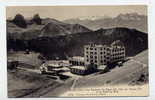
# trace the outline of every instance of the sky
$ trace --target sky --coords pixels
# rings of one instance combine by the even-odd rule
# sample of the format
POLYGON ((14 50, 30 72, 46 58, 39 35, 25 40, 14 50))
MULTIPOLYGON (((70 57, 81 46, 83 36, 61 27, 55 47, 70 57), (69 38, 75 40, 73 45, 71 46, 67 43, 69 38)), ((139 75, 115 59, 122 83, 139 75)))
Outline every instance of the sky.
POLYGON ((6 7, 6 17, 9 18, 15 18, 13 17, 17 14, 22 14, 25 18, 29 18, 33 17, 34 14, 39 14, 41 18, 54 18, 60 20, 64 20, 74 18, 84 17, 89 16, 105 16, 114 17, 120 14, 132 13, 136 13, 144 15, 147 15, 147 6, 143 5, 121 5, 117 6, 10 6, 6 7))

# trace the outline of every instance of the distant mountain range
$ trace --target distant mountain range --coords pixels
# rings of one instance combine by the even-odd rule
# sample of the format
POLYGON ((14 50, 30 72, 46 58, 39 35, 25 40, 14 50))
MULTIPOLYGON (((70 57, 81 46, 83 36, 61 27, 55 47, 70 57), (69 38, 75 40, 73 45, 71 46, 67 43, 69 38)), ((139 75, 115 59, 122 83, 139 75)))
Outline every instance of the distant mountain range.
POLYGON ((121 14, 113 18, 109 17, 104 17, 106 16, 100 17, 102 16, 96 17, 96 16, 84 18, 83 17, 81 18, 69 19, 64 21, 64 22, 72 24, 80 24, 89 28, 89 29, 96 30, 100 28, 104 28, 104 29, 108 28, 123 27, 130 28, 134 28, 140 31, 146 32, 147 34, 148 30, 147 19, 147 16, 143 15, 140 15, 136 13, 130 13, 128 14, 121 14))
POLYGON ((126 50, 126 55, 128 56, 132 56, 137 54, 143 51, 144 50, 148 49, 148 34, 135 29, 132 29, 124 27, 106 28, 108 29, 101 28, 95 31, 93 31, 80 24, 68 24, 51 18, 41 19, 41 23, 39 18, 37 14, 37 18, 35 17, 35 22, 32 20, 26 20, 22 17, 21 17, 24 24, 26 22, 25 26, 20 26, 21 24, 16 21, 8 20, 7 21, 7 48, 8 50, 12 49, 17 50, 22 50, 29 49, 36 52, 39 52, 49 59, 55 59, 58 57, 61 59, 65 59, 69 56, 83 56, 84 54, 83 49, 84 45, 88 44, 91 42, 98 44, 105 44, 109 45, 113 42, 117 40, 119 40, 124 43, 126 50), (37 19, 39 19, 39 22, 36 20, 37 19))
POLYGON ((7 32, 8 38, 10 37, 16 39, 30 39, 40 37, 47 37, 45 36, 51 37, 63 35, 65 35, 77 33, 86 32, 90 32, 91 30, 79 24, 68 24, 51 18, 41 19, 41 24, 37 24, 31 20, 23 19, 24 17, 21 15, 17 15, 19 16, 16 18, 16 17, 12 20, 7 20, 7 32), (21 27, 23 26, 19 24, 23 21, 26 23, 25 27, 21 27), (15 23, 14 19, 15 19, 19 18, 18 19, 22 18, 22 20, 17 20, 15 23), (20 16, 22 16, 23 17, 18 17, 20 16))

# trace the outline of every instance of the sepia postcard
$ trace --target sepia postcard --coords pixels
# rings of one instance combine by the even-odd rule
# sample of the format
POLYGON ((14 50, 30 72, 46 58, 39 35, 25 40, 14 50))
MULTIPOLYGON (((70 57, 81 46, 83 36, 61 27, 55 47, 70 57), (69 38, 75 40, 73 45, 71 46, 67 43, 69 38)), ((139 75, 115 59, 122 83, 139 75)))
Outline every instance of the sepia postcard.
POLYGON ((148 96, 149 94, 148 50, 148 24, 147 5, 106 5, 84 6, 6 6, 6 21, 7 43, 7 86, 8 98, 36 98, 59 97, 94 97, 117 96, 148 96))

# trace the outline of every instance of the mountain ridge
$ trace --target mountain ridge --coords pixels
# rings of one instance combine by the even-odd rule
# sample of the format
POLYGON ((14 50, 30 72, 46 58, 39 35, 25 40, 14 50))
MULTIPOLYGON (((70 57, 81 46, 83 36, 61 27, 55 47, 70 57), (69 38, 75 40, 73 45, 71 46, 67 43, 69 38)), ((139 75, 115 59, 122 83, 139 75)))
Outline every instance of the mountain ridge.
MULTIPOLYGON (((39 25, 37 24, 38 22, 33 23, 31 20, 27 21, 27 27, 25 28, 19 27, 12 22, 11 22, 7 20, 7 50, 13 49, 18 51, 19 50, 23 50, 28 49, 37 52, 39 52, 44 55, 48 59, 54 59, 58 57, 61 59, 65 59, 69 56, 83 56, 83 46, 88 44, 92 42, 96 44, 103 44, 109 45, 113 42, 117 40, 119 40, 124 43, 124 44, 126 48, 126 55, 128 56, 132 56, 137 54, 148 48, 148 37, 147 33, 139 31, 139 30, 131 28, 124 27, 106 28, 101 28, 95 31, 93 31, 82 25, 78 24, 69 24, 59 21, 55 19, 49 19, 51 18, 44 19, 39 18, 39 25)), ((34 19, 38 19, 38 17, 36 18, 34 19)))
POLYGON ((55 20, 51 19, 42 19, 42 24, 40 25, 38 25, 29 21, 27 21, 27 28, 23 28, 18 26, 12 22, 7 20, 7 33, 8 37, 14 37, 16 39, 30 39, 35 38, 39 36, 51 36, 49 37, 60 35, 64 35, 77 33, 82 32, 86 32, 93 31, 83 26, 78 24, 79 25, 75 24, 70 24, 64 23, 54 19, 55 20))
POLYGON ((61 59, 65 59, 69 56, 83 56, 84 52, 83 51, 83 47, 91 42, 92 43, 98 44, 109 45, 113 42, 117 40, 119 40, 124 43, 124 45, 126 49, 126 56, 133 56, 143 51, 144 50, 148 49, 148 37, 147 33, 141 32, 135 29, 131 29, 120 27, 116 27, 118 28, 101 29, 96 31, 89 32, 85 32, 73 34, 64 35, 52 37, 46 36, 48 37, 39 37, 28 40, 27 41, 23 40, 14 41, 12 40, 8 40, 8 50, 12 48, 16 50, 24 50, 27 48, 30 50, 37 52, 39 52, 44 55, 47 59, 55 59, 58 57, 61 59), (25 43, 26 41, 26 45, 25 43))
POLYGON ((147 17, 146 15, 142 15, 135 13, 129 13, 125 14, 119 14, 118 16, 111 18, 113 17, 104 17, 104 15, 102 19, 101 17, 98 19, 92 20, 90 19, 80 20, 80 18, 75 18, 62 21, 68 23, 72 24, 76 24, 76 23, 80 24, 89 28, 89 29, 96 30, 100 28, 109 28, 120 27, 135 28, 140 31, 146 32, 146 34, 148 30, 147 25, 147 17))

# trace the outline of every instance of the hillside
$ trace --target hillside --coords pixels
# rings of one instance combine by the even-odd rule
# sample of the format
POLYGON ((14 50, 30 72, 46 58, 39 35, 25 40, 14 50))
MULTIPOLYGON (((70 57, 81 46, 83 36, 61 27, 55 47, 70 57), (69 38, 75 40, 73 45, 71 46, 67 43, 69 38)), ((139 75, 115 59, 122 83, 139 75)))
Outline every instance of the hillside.
POLYGON ((7 21, 7 38, 10 39, 31 39, 37 37, 39 36, 37 35, 39 35, 41 30, 44 26, 44 25, 30 24, 27 25, 27 28, 22 28, 16 25, 10 21, 7 21))
POLYGON ((113 18, 109 17, 104 17, 104 15, 101 19, 101 17, 93 20, 91 19, 83 19, 83 20, 80 18, 76 18, 65 20, 64 22, 72 24, 77 24, 75 23, 83 25, 89 28, 89 29, 96 30, 100 28, 109 28, 120 27, 135 28, 140 31, 145 32, 147 33, 148 29, 147 28, 147 16, 143 15, 140 15, 136 13, 130 13, 128 14, 121 14, 113 18))
POLYGON ((50 22, 51 23, 49 23, 46 25, 45 26, 41 31, 41 34, 38 36, 43 37, 52 37, 60 35, 65 35, 77 33, 84 32, 88 32, 92 31, 87 28, 81 25, 77 24, 66 24, 50 22))
MULTIPOLYGON (((110 44, 114 41, 119 40, 123 42, 125 46, 126 50, 126 55, 129 56, 133 56, 139 53, 148 48, 148 37, 147 33, 142 32, 135 29, 133 29, 122 27, 118 27, 105 29, 101 28, 95 31, 93 31, 79 24, 69 24, 59 21, 58 20, 49 18, 43 19, 40 18, 37 14, 33 19, 39 19, 39 22, 35 22, 31 19, 25 19, 23 16, 21 17, 24 22, 26 22, 26 27, 21 27, 17 24, 18 22, 17 18, 16 18, 16 23, 12 21, 11 20, 7 20, 7 48, 8 50, 13 49, 19 51, 27 49, 29 49, 33 51, 38 52, 42 54, 48 58, 46 59, 54 59, 58 57, 61 59, 65 59, 69 56, 83 56, 83 49, 84 45, 88 44, 91 42, 98 44, 105 44, 109 45, 110 44)), ((133 18, 138 19, 139 17, 138 18, 134 16, 133 18)), ((125 19, 126 17, 125 18, 121 18, 121 19, 125 19)))
POLYGON ((64 36, 59 36, 51 38, 49 37, 42 37, 30 40, 29 41, 29 48, 32 50, 39 52, 41 52, 48 57, 52 59, 55 59, 55 57, 60 57, 60 59, 63 59, 69 56, 83 56, 83 49, 84 45, 88 44, 91 42, 98 44, 106 44, 108 45, 112 43, 113 41, 118 40, 122 41, 124 43, 126 50, 126 55, 129 56, 133 56, 139 53, 148 48, 148 38, 147 34, 133 29, 123 28, 114 28, 110 29, 101 29, 93 32, 89 32, 73 34, 68 35, 64 36))
POLYGON ((116 68, 111 70, 111 71, 104 74, 99 74, 95 75, 87 76, 83 78, 81 78, 77 81, 76 82, 75 87, 73 88, 88 87, 96 86, 113 85, 123 84, 132 85, 140 85, 144 84, 148 82, 148 63, 144 63, 149 61, 147 61, 148 59, 148 50, 146 50, 139 54, 134 57, 128 61, 124 63, 122 67, 116 67, 116 68), (145 75, 146 81, 143 82, 140 78, 142 74, 145 75), (87 85, 87 86, 85 85, 86 83, 87 85), (140 60, 137 60, 138 59, 140 60))
POLYGON ((8 36, 6 37, 13 39, 22 39, 27 40, 39 37, 46 37, 46 36, 50 37, 62 35, 72 34, 82 32, 90 32, 91 30, 81 25, 77 24, 70 24, 64 23, 60 21, 53 19, 48 18, 44 19, 41 19, 41 24, 36 24, 36 22, 34 22, 30 19, 25 19, 26 25, 26 27, 20 27, 17 23, 16 25, 17 21, 19 23, 17 19, 16 23, 12 20, 7 20, 7 34, 8 36))

